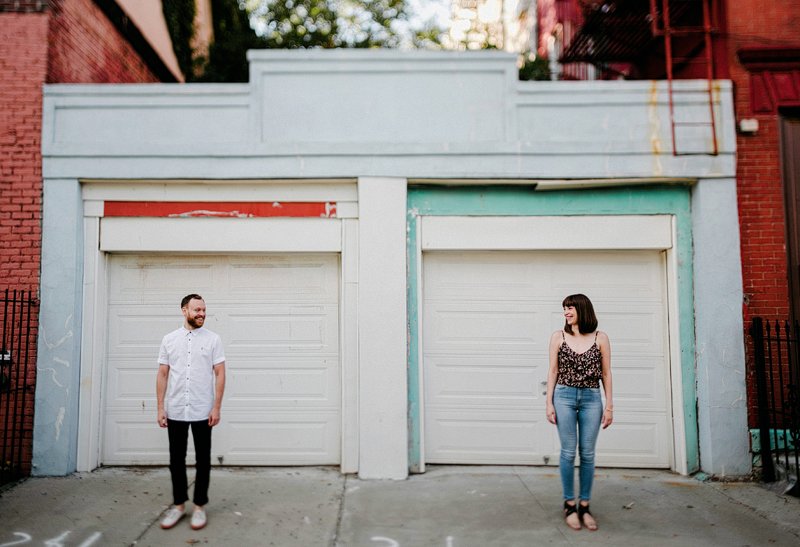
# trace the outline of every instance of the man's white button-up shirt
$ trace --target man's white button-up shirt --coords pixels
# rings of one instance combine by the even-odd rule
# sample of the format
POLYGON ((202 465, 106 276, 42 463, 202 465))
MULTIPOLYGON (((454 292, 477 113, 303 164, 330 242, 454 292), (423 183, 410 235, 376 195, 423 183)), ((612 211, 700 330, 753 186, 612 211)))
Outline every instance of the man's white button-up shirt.
POLYGON ((190 330, 182 327, 164 336, 159 353, 158 364, 169 366, 168 384, 165 399, 165 409, 167 417, 172 420, 183 421, 199 421, 208 419, 215 399, 215 382, 214 367, 225 361, 221 339, 218 335, 204 328, 190 330))

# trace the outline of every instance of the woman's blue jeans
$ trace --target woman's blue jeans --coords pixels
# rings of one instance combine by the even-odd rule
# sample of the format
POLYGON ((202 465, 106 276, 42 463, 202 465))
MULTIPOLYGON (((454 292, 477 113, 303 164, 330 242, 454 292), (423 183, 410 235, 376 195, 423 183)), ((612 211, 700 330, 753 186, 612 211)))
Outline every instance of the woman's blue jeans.
POLYGON ((577 447, 580 455, 579 473, 580 489, 580 500, 590 501, 595 467, 595 448, 602 417, 603 405, 599 388, 577 388, 557 384, 554 393, 554 402, 557 426, 561 447, 559 464, 564 500, 574 500, 574 465, 577 447))

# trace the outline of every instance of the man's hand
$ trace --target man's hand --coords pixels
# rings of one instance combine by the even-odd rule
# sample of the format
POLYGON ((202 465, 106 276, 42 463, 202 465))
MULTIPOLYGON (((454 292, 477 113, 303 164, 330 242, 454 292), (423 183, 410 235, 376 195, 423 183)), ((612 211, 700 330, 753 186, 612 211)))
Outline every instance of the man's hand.
POLYGON ((165 396, 167 387, 169 371, 169 365, 164 364, 160 364, 157 375, 156 386, 157 423, 160 427, 165 428, 167 427, 167 416, 165 410, 165 396))
POLYGON ((220 423, 220 411, 224 392, 226 375, 225 374, 225 363, 224 361, 213 366, 213 370, 215 378, 215 390, 214 405, 209 416, 209 426, 212 427, 220 423))
POLYGON ((216 425, 220 422, 220 409, 216 408, 213 408, 209 416, 209 418, 208 422, 210 427, 214 427, 216 425))

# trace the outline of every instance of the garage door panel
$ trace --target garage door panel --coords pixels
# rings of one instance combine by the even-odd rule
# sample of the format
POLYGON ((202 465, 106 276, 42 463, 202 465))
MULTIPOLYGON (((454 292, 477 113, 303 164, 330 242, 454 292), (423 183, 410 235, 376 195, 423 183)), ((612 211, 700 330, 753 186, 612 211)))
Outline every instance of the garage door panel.
POLYGON ((599 465, 612 465, 627 466, 633 457, 637 467, 665 467, 664 453, 668 451, 669 447, 667 440, 670 433, 668 420, 661 414, 656 414, 615 410, 614 422, 611 427, 601 431, 598 440, 596 452, 596 460, 599 465))
POLYGON ((457 462, 471 464, 520 464, 543 463, 545 457, 553 452, 555 440, 552 436, 552 425, 547 422, 542 412, 541 419, 536 419, 528 411, 507 412, 486 410, 478 412, 465 410, 438 411, 437 418, 426 423, 426 453, 430 455, 425 459, 430 463, 448 463, 457 462), (536 440, 547 438, 551 440, 547 445, 536 440))
POLYGON ((426 328, 432 335, 426 350, 433 351, 459 351, 469 346, 473 352, 481 345, 491 345, 493 350, 506 351, 528 351, 532 348, 543 343, 534 337, 537 320, 536 314, 519 304, 499 305, 494 306, 474 301, 455 304, 432 301, 427 304, 431 309, 426 319, 426 328))
POLYGON ((541 396, 531 388, 546 375, 547 364, 543 362, 533 368, 527 358, 496 355, 470 355, 458 356, 430 355, 428 360, 425 380, 429 395, 429 405, 447 404, 462 405, 522 404, 532 407, 541 396))
POLYGON ((117 354, 124 355, 150 356, 152 363, 157 363, 158 351, 161 340, 166 333, 179 327, 182 322, 176 318, 180 312, 176 304, 171 310, 164 309, 163 312, 144 310, 131 310, 127 307, 124 312, 113 308, 109 317, 108 342, 117 354))
POLYGON ((270 308, 270 313, 232 313, 221 319, 230 325, 230 339, 226 343, 226 352, 228 347, 234 350, 256 346, 268 351, 316 351, 335 352, 338 346, 336 306, 307 308, 294 307, 282 309, 270 308))
MULTIPOLYGON (((339 450, 340 437, 339 435, 338 410, 332 410, 326 414, 318 413, 310 414, 301 412, 243 411, 226 412, 224 426, 219 429, 219 440, 228 447, 224 455, 224 463, 235 465, 313 465, 336 464, 340 461, 339 450)), ((216 457, 218 452, 212 448, 212 454, 216 457)))
POLYGON ((224 400, 228 410, 253 408, 257 406, 275 407, 280 406, 296 407, 301 400, 304 407, 313 406, 334 406, 339 400, 338 382, 336 376, 338 372, 335 368, 317 364, 304 364, 292 363, 292 366, 270 367, 255 367, 250 369, 234 368, 227 374, 226 389, 230 388, 232 395, 224 400))
POLYGON ((213 296, 219 295, 238 304, 246 304, 266 298, 271 301, 336 302, 338 298, 338 273, 330 270, 330 257, 303 256, 302 262, 298 262, 297 257, 273 256, 234 256, 208 255, 164 256, 160 255, 138 256, 126 256, 123 264, 115 258, 119 272, 115 278, 109 280, 109 303, 134 303, 154 300, 153 296, 162 295, 169 296, 171 302, 176 294, 184 295, 190 292, 198 292, 208 300, 213 296))
MULTIPOLYGON (((620 308, 617 302, 613 304, 592 298, 593 305, 597 316, 601 319, 600 330, 608 334, 612 344, 612 355, 619 352, 652 353, 663 354, 664 350, 663 331, 663 312, 658 304, 652 304, 646 309, 631 307, 627 309, 620 308)), ((560 308, 561 299, 556 302, 550 301, 548 307, 558 306, 558 311, 548 310, 549 323, 551 327, 550 331, 563 329, 565 323, 563 313, 560 308)))
POLYGON ((178 301, 188 292, 202 293, 209 308, 205 326, 222 336, 228 368, 222 425, 214 430, 214 456, 221 455, 225 461, 251 465, 326 464, 339 462, 341 381, 339 358, 338 255, 215 255, 209 256, 109 255, 108 330, 104 398, 103 464, 166 463, 166 435, 155 423, 155 384, 158 350, 162 337, 182 324, 178 301), (257 459, 270 451, 251 447, 250 435, 259 434, 259 426, 270 432, 270 441, 287 447, 280 459, 257 459), (303 417, 296 427, 274 425, 292 422, 275 414, 290 411, 303 417), (232 457, 236 451, 250 455, 232 457), (288 437, 278 440, 279 433, 288 437))
POLYGON ((652 268, 653 264, 660 262, 659 253, 640 253, 636 257, 634 252, 625 254, 611 251, 583 252, 567 252, 549 253, 552 261, 552 291, 563 296, 578 292, 592 295, 593 304, 604 300, 640 302, 644 300, 660 301, 661 294, 660 272, 652 268))
POLYGON ((625 310, 616 310, 599 302, 596 306, 596 311, 602 318, 601 330, 607 333, 611 341, 612 347, 612 356, 618 353, 652 354, 663 355, 664 351, 663 320, 663 311, 659 309, 639 310, 635 309, 625 310))
POLYGON ((437 253, 436 264, 431 264, 428 271, 430 275, 426 278, 426 286, 445 300, 460 299, 489 300, 493 302, 507 299, 509 294, 513 294, 520 299, 534 299, 546 293, 548 288, 532 282, 541 276, 536 273, 542 268, 534 264, 523 264, 505 259, 503 253, 485 254, 478 260, 473 261, 459 253, 437 253))
MULTIPOLYGON (((105 437, 105 442, 115 447, 114 452, 105 456, 103 463, 109 465, 165 464, 169 463, 169 455, 167 431, 156 424, 155 415, 155 408, 149 411, 136 413, 126 412, 107 412, 104 431, 105 437)), ((193 460, 193 454, 191 458, 187 458, 187 462, 193 460)))
MULTIPOLYGON (((304 415, 300 412, 278 413, 273 411, 253 409, 238 412, 223 409, 223 422, 212 431, 212 460, 215 464, 221 455, 225 464, 236 465, 317 465, 336 464, 339 460, 339 435, 338 410, 330 409, 327 414, 304 415)), ((105 465, 169 464, 168 442, 166 430, 155 425, 154 412, 147 412, 136 418, 127 413, 109 414, 106 423, 106 436, 117 448, 113 455, 106 456, 105 465)), ((194 463, 193 445, 190 437, 187 462, 194 463)))
POLYGON ((667 399, 668 391, 664 385, 658 381, 663 375, 653 373, 654 366, 638 366, 632 363, 624 363, 615 361, 613 365, 613 383, 615 408, 638 408, 644 410, 664 409, 668 403, 667 399))
POLYGON ((109 279, 109 303, 135 303, 150 300, 147 296, 169 294, 186 294, 187 287, 192 287, 193 293, 207 291, 219 283, 214 271, 214 261, 209 260, 199 261, 195 260, 190 262, 183 258, 157 257, 126 257, 125 263, 118 264, 116 275, 109 279))
POLYGON ((155 383, 157 368, 154 360, 150 369, 142 368, 137 361, 122 362, 109 371, 106 386, 110 409, 132 402, 141 406, 143 401, 152 400, 155 404, 155 383))
POLYGON ((232 297, 243 296, 247 298, 268 298, 272 301, 279 302, 283 300, 319 302, 325 300, 335 302, 338 297, 338 278, 332 275, 325 261, 308 261, 301 265, 288 259, 264 257, 257 258, 235 257, 231 262, 229 283, 232 297))

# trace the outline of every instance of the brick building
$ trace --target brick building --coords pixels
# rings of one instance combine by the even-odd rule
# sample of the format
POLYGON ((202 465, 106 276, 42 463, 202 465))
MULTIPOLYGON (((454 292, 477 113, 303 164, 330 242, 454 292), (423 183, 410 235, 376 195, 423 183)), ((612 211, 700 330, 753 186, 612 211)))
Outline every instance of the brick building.
MULTIPOLYGON (((559 29, 566 44, 560 59, 568 67, 591 62, 602 79, 706 79, 710 82, 728 79, 733 82, 735 117, 737 124, 737 190, 741 248, 744 328, 747 333, 755 316, 770 321, 800 318, 800 220, 797 203, 800 166, 800 44, 796 31, 800 18, 800 4, 793 2, 706 0, 658 0, 652 3, 629 0, 546 0, 541 3, 552 11, 577 20, 577 24, 547 25, 542 30, 559 29), (567 7, 580 7, 580 17, 567 7)), ((748 420, 752 431, 757 423, 757 399, 752 346, 746 336, 748 420)), ((672 145, 675 154, 714 153, 714 148, 686 151, 681 145, 679 133, 672 145)), ((689 120, 704 123, 707 118, 689 120)))
MULTIPOLYGON (((43 85, 55 83, 130 83, 175 82, 183 79, 172 52, 159 2, 149 2, 150 18, 138 14, 144 3, 104 0, 1 0, 0 10, 0 291, 29 291, 34 299, 39 293, 41 245, 42 200, 42 165, 41 150, 43 85)), ((22 327, 11 325, 18 315, 17 304, 3 301, 0 305, 0 319, 2 323, 3 377, 0 396, 0 430, 3 461, 1 482, 29 472, 36 356, 37 319, 34 311, 29 323, 22 327), (19 368, 23 359, 28 367, 19 368)))
POLYGON ((727 50, 731 78, 735 84, 735 101, 736 117, 739 122, 737 172, 742 244, 743 275, 745 299, 745 320, 758 315, 769 320, 800 319, 800 256, 798 252, 800 229, 797 208, 797 186, 800 182, 800 132, 800 40, 797 35, 797 27, 800 22, 800 4, 792 2, 766 2, 754 0, 744 0, 728 11, 728 39, 727 50))
MULTIPOLYGON (((172 313, 161 310, 166 297, 145 283, 172 288, 176 276, 206 268, 229 280, 231 271, 247 273, 236 286, 211 286, 228 317, 253 317, 236 293, 242 286, 267 291, 275 284, 257 272, 317 271, 329 284, 310 277, 295 284, 297 305, 285 306, 286 292, 260 295, 265 308, 283 310, 238 346, 240 363, 251 357, 253 374, 232 380, 230 402, 264 399, 263 415, 254 424, 249 408, 232 405, 231 436, 218 445, 226 463, 288 465, 335 464, 368 477, 401 477, 430 463, 549 463, 553 439, 512 434, 496 447, 482 429, 463 425, 464 416, 484 416, 483 370, 468 377, 476 395, 454 410, 424 388, 440 369, 437 348, 453 364, 476 357, 447 336, 453 322, 424 330, 452 309, 465 310, 460 320, 485 316, 485 302, 518 302, 532 261, 573 264, 582 272, 607 261, 601 291, 621 345, 618 404, 627 408, 629 429, 614 428, 620 442, 608 436, 604 464, 670 468, 683 473, 743 474, 750 471, 742 319, 742 267, 749 311, 789 313, 785 275, 767 279, 756 269, 774 267, 757 252, 785 262, 782 188, 777 129, 791 112, 794 73, 786 46, 752 48, 763 39, 730 31, 727 3, 710 1, 716 28, 670 41, 653 32, 647 1, 581 2, 596 10, 573 37, 590 36, 591 53, 566 43, 562 59, 594 64, 603 78, 663 81, 519 83, 511 56, 437 54, 425 57, 387 52, 251 52, 251 83, 215 88, 53 86, 45 89, 44 245, 41 328, 65 343, 56 347, 40 336, 39 360, 54 367, 37 385, 36 472, 61 474, 108 464, 160 463, 164 456, 148 435, 149 375, 135 375, 125 358, 146 365, 154 316, 171 325, 172 313), (294 352, 300 335, 309 337, 308 358, 323 362, 325 387, 308 378, 289 398, 247 381, 296 371, 271 372, 251 347, 294 352), (194 218, 181 208, 165 220, 145 211, 147 200, 179 201, 194 192, 232 219, 194 218), (313 219, 269 218, 238 221, 241 202, 271 205, 300 202, 322 207, 313 219), (292 409, 291 418, 319 425, 315 439, 301 436, 306 427, 272 438, 273 425, 286 419, 282 405, 296 400, 325 401, 324 416, 292 409), (601 234, 590 257, 583 242, 559 238, 557 247, 527 236, 548 232, 580 215, 584 233, 601 234), (769 188, 744 203, 746 178, 736 180, 736 145, 755 151, 753 179, 769 188), (472 273, 485 272, 485 300, 451 289, 450 274, 461 276, 458 287, 473 287, 472 273), (308 294, 327 303, 307 331, 291 326, 304 323, 308 294), (165 261, 165 255, 187 252, 182 235, 187 227, 207 233, 188 255, 165 261), (604 44, 587 30, 598 18, 621 39, 604 44), (155 295, 134 329, 123 309, 155 295), (684 133, 670 120, 673 106, 696 122, 684 133), (638 287, 651 306, 630 326, 631 309, 643 299, 630 287, 638 287), (314 95, 319 72, 338 74, 323 95, 314 95), (377 124, 374 117, 393 96, 399 106, 377 124), (495 295, 493 277, 498 271, 513 281, 495 295), (445 291, 429 301, 417 290, 423 285, 445 291), (759 207, 757 218, 737 212, 737 184, 739 207, 759 207), (736 109, 728 76, 747 69, 735 83, 736 109), (627 6, 631 15, 615 26, 614 18, 627 6), (734 111, 747 132, 735 136, 734 111), (452 263, 451 250, 465 251, 452 263), (407 236, 419 227, 425 237, 407 236), (710 67, 709 87, 701 78, 710 67), (453 452, 453 440, 467 448, 453 452), (126 275, 137 268, 149 275, 126 275)), ((530 365, 550 326, 545 319, 519 337, 521 349, 505 351, 511 312, 493 314, 492 336, 481 340, 484 355, 502 354, 501 368, 523 367, 527 386, 538 373, 530 365)), ((510 375, 492 404, 506 423, 517 423, 517 384, 510 375)), ((676 25, 697 26, 700 0, 672 0, 676 25)), ((529 288, 554 287, 541 301, 558 303, 563 286, 541 277, 529 288)), ((534 429, 540 401, 526 392, 525 428, 534 429)), ((442 393, 457 389, 457 381, 441 375, 442 393)))

